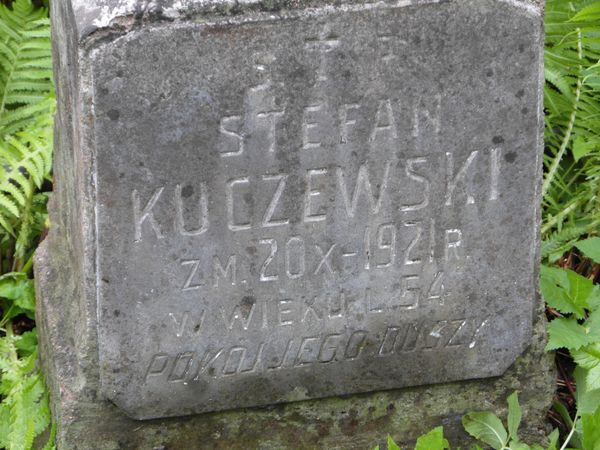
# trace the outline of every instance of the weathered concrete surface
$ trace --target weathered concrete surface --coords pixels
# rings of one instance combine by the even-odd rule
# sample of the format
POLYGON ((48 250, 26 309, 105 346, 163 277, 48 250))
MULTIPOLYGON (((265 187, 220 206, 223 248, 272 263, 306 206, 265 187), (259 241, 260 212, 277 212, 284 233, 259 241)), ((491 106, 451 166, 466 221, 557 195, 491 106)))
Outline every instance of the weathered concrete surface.
POLYGON ((62 2, 53 9, 58 97, 56 191, 51 210, 53 229, 39 252, 36 266, 40 301, 41 347, 59 426, 59 442, 66 448, 239 448, 324 447, 359 448, 372 445, 388 431, 407 441, 440 422, 448 425, 450 435, 461 441, 459 415, 473 409, 501 408, 512 389, 521 389, 532 434, 540 427, 552 385, 539 322, 534 333, 537 244, 540 163, 541 17, 538 3, 491 1, 309 3, 244 2, 232 8, 219 2, 105 3, 62 2), (136 422, 125 416, 146 419, 500 375, 527 349, 503 377, 400 390, 169 420, 136 422))

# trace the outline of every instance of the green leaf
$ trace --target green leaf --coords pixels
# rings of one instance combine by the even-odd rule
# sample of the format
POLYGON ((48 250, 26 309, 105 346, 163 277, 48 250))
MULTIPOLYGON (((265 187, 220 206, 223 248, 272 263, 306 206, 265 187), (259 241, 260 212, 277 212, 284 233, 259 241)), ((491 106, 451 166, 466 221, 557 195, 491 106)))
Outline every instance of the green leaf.
POLYGON ((513 392, 508 398, 508 415, 507 420, 509 437, 515 440, 518 440, 518 429, 521 421, 522 415, 521 408, 519 404, 517 392, 513 392))
POLYGON ((593 290, 588 299, 588 303, 589 309, 593 311, 598 310, 600 310, 600 285, 596 284, 593 290))
POLYGON ((546 351, 554 350, 560 348, 566 348, 572 350, 577 350, 592 343, 593 341, 586 331, 585 327, 579 324, 575 318, 556 318, 547 324, 547 329, 549 337, 546 347, 546 351))
POLYGON ((400 447, 394 442, 393 438, 389 435, 387 437, 387 444, 388 450, 400 450, 400 447))
POLYGON ((449 443, 443 436, 443 428, 444 427, 440 426, 435 428, 426 434, 418 438, 416 443, 415 450, 445 450, 450 448, 449 443))
POLYGON ((586 382, 586 388, 589 392, 600 388, 600 343, 595 343, 595 344, 587 346, 578 350, 573 350, 571 353, 575 362, 583 369, 587 371, 585 378, 586 382))
POLYGON ((510 450, 531 450, 531 447, 527 444, 521 442, 515 441, 517 442, 511 442, 509 446, 510 450))
POLYGON ((494 414, 490 412, 470 412, 462 417, 462 422, 463 426, 467 432, 476 438, 491 446, 493 449, 500 450, 506 446, 508 438, 507 433, 499 418, 494 414))
POLYGON ((587 319, 583 324, 586 330, 586 333, 590 335, 595 342, 600 342, 600 308, 590 313, 587 319))
MULTIPOLYGON (((50 435, 47 442, 43 448, 42 450, 55 450, 56 427, 56 422, 52 422, 51 426, 50 435)), ((378 446, 375 450, 379 450, 378 446)))
POLYGON ((600 363, 594 367, 589 369, 586 378, 586 384, 588 389, 592 390, 596 390, 600 389, 600 363))
POLYGON ((590 390, 587 383, 588 370, 580 366, 576 366, 574 372, 574 377, 577 387, 576 392, 576 402, 579 413, 584 414, 589 414, 594 412, 598 405, 600 405, 600 389, 590 390))
POLYGON ((571 270, 567 270, 567 277, 569 281, 569 296, 573 303, 581 307, 588 307, 588 300, 594 287, 592 280, 582 276, 571 270))
POLYGON ((564 313, 573 313, 576 317, 580 319, 585 317, 585 309, 589 306, 588 301, 591 299, 594 288, 592 281, 570 270, 558 269, 542 265, 540 269, 540 287, 545 300, 548 305, 564 313))
POLYGON ((600 449, 600 404, 594 414, 581 414, 582 432, 582 442, 584 450, 596 450, 600 449))
POLYGON ((586 141, 581 135, 574 139, 572 151, 575 161, 577 161, 593 152, 598 145, 598 143, 594 141, 586 141))
POLYGON ((582 367, 587 369, 592 368, 600 364, 600 343, 596 343, 585 347, 579 350, 572 351, 571 353, 575 362, 582 367))
POLYGON ((593 21, 600 20, 600 2, 595 2, 581 9, 576 15, 571 18, 571 21, 575 22, 586 21, 593 21))
POLYGON ((541 292, 547 304, 552 307, 566 313, 573 312, 574 309, 570 303, 568 295, 569 285, 569 281, 565 270, 543 265, 540 268, 540 284, 541 292))
POLYGON ((552 408, 560 415, 564 422, 568 427, 572 427, 573 425, 573 419, 571 418, 569 410, 566 407, 562 402, 556 399, 552 401, 552 408))
POLYGON ((557 450, 558 440, 560 435, 559 433, 559 429, 555 428, 548 437, 549 440, 549 444, 547 450, 557 450))
POLYGON ((36 329, 23 333, 14 344, 19 351, 20 355, 24 357, 30 355, 36 351, 38 342, 37 337, 37 330, 36 329))
POLYGON ((0 405, 0 448, 5 448, 9 447, 8 436, 10 429, 10 412, 9 407, 7 402, 1 402, 0 405))
POLYGON ((583 252, 586 256, 590 258, 596 263, 600 263, 600 237, 594 237, 579 241, 575 244, 578 249, 583 252))
POLYGON ((33 281, 27 278, 26 274, 20 273, 8 273, 0 277, 0 297, 13 301, 16 306, 27 312, 32 317, 35 310, 35 291, 33 281))

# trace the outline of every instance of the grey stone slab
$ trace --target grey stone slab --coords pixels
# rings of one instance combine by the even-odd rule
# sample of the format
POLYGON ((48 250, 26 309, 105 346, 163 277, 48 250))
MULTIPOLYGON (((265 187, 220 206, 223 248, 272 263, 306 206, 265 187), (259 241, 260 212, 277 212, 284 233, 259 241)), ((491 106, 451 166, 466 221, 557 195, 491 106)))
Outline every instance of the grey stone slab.
MULTIPOLYGON (((38 258, 41 346, 65 447, 76 445, 75 430, 98 417, 115 428, 114 443, 134 428, 125 416, 150 419, 503 375, 531 343, 536 304, 540 162, 541 16, 539 3, 485 0, 438 2, 243 2, 233 6, 223 2, 60 2, 53 11, 59 113, 57 123, 57 190, 52 209, 53 229, 38 258), (72 306, 68 313, 56 308, 62 301, 72 306)), ((227 413, 190 419, 198 431, 185 431, 191 440, 206 435, 206 424, 226 420, 227 413)), ((410 390, 348 400, 373 409, 376 396, 407 402, 410 390)), ((509 376, 487 384, 455 383, 470 392, 495 383, 497 405, 509 376)), ((300 405, 297 413, 308 421, 322 407, 328 410, 335 400, 309 402, 310 414, 300 405)), ((322 439, 338 440, 342 409, 331 414, 337 431, 327 428, 322 439)), ((455 386, 419 388, 433 398, 443 399, 455 386)), ((185 422, 163 422, 168 436, 179 434, 185 422)), ((351 441, 365 442, 377 433, 353 430, 351 441)), ((274 418, 257 413, 256 430, 274 418)), ((515 386, 526 391, 538 382, 519 380, 515 386)), ((381 411, 387 417, 406 417, 404 412, 381 411)), ((539 344, 524 360, 540 358, 539 344)), ((222 442, 244 438, 240 430, 222 442)), ((450 418, 451 407, 435 413, 450 418)), ((465 412, 472 399, 457 408, 465 412)))

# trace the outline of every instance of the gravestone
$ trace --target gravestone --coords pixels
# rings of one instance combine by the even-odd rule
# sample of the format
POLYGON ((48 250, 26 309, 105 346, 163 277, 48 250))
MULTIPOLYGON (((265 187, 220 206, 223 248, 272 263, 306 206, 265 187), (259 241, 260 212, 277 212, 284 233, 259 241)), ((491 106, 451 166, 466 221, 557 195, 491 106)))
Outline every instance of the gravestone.
POLYGON ((541 159, 541 4, 529 1, 478 0, 250 2, 72 0, 52 3, 58 107, 56 134, 56 192, 51 206, 52 228, 37 257, 41 348, 63 448, 368 448, 389 432, 408 442, 432 426, 445 423, 448 434, 461 443, 460 414, 472 409, 498 407, 512 390, 520 389, 528 415, 527 434, 539 431, 552 386, 549 365, 542 353, 543 327, 536 293, 541 159))

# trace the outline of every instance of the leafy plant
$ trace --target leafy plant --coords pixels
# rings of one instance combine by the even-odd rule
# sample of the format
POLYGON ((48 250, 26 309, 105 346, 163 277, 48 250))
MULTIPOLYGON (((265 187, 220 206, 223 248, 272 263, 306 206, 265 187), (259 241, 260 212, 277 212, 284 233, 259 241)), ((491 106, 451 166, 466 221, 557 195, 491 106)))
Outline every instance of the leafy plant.
MULTIPOLYGON (((500 418, 493 413, 488 411, 467 413, 462 419, 463 428, 477 440, 495 450, 558 450, 559 432, 556 428, 548 437, 548 443, 544 446, 537 444, 530 445, 521 441, 518 435, 518 431, 522 417, 522 411, 518 399, 518 394, 515 392, 508 397, 508 410, 506 427, 500 418)), ((572 423, 571 432, 559 450, 571 449, 590 450, 596 450, 600 448, 600 405, 596 404, 595 411, 581 414, 576 421, 572 423)), ((415 450, 450 450, 451 448, 447 440, 443 436, 443 427, 438 427, 417 439, 415 450)), ((387 450, 401 450, 389 435, 387 439, 387 450)), ((479 445, 473 445, 470 450, 483 450, 479 445)), ((380 450, 378 446, 373 450, 380 450)))
MULTIPOLYGON (((52 116, 54 109, 50 33, 47 9, 34 7, 30 0, 15 0, 10 7, 0 3, 0 448, 23 450, 32 448, 35 437, 47 428, 50 421, 48 398, 41 375, 36 367, 37 355, 37 335, 34 328, 35 294, 30 274, 36 242, 44 227, 47 217, 45 206, 48 194, 42 191, 49 180, 52 161, 52 116)), ((53 448, 53 435, 45 448, 53 448)))
POLYGON ((597 271, 592 263, 600 264, 600 239, 597 235, 600 225, 600 2, 587 0, 568 1, 562 0, 548 0, 546 4, 545 97, 545 175, 542 190, 543 197, 542 258, 548 265, 542 266, 540 284, 550 315, 554 317, 548 325, 549 340, 546 350, 567 349, 577 365, 574 374, 576 389, 567 382, 571 391, 575 391, 577 410, 570 413, 558 396, 553 407, 569 430, 562 448, 600 448, 591 427, 594 422, 600 403, 600 287, 592 282, 597 271), (584 262, 576 266, 570 263, 573 257, 584 262))
POLYGON ((0 4, 0 139, 0 226, 17 240, 20 260, 25 256, 24 246, 31 241, 30 236, 36 217, 31 208, 37 203, 44 203, 45 197, 35 196, 36 189, 40 189, 44 180, 50 174, 52 154, 52 115, 54 107, 54 95, 51 78, 52 72, 50 33, 46 9, 32 7, 30 0, 17 0, 12 5, 12 10, 0 4))
MULTIPOLYGON (((508 405, 507 430, 500 419, 494 414, 490 412, 474 412, 466 414, 462 420, 465 430, 475 438, 496 450, 546 450, 558 450, 559 429, 554 430, 548 438, 548 443, 545 448, 538 444, 529 445, 519 441, 517 432, 521 419, 521 410, 516 392, 508 397, 508 405)), ((576 421, 572 422, 571 431, 559 450, 571 449, 592 450, 600 449, 600 404, 596 403, 595 411, 579 414, 576 421)), ((475 446, 475 450, 481 450, 480 446, 475 446)))
MULTIPOLYGON (((443 437, 443 427, 439 426, 418 438, 414 450, 449 450, 450 448, 448 441, 443 437)), ((400 448, 394 441, 392 437, 388 435, 386 444, 388 450, 400 450, 400 448)), ((373 450, 380 450, 379 445, 373 450)))
POLYGON ((552 262, 561 257, 564 252, 570 250, 581 236, 596 233, 600 224, 600 122, 600 40, 598 12, 600 1, 580 0, 573 1, 557 0, 547 0, 546 6, 545 30, 546 34, 545 57, 545 75, 546 83, 544 91, 545 111, 545 174, 542 189, 543 200, 542 257, 552 262))
MULTIPOLYGON (((551 350, 562 348, 569 350, 577 366, 575 371, 577 410, 574 421, 561 403, 555 403, 555 407, 563 418, 570 425, 571 430, 565 444, 570 441, 573 447, 591 449, 600 448, 600 433, 593 432, 594 427, 600 428, 600 285, 594 285, 591 280, 570 270, 542 266, 541 275, 541 289, 548 306, 555 309, 560 315, 552 320, 548 325, 549 340, 546 349, 551 350)), ((580 241, 576 245, 596 263, 600 263, 600 238, 595 237, 580 241)))

